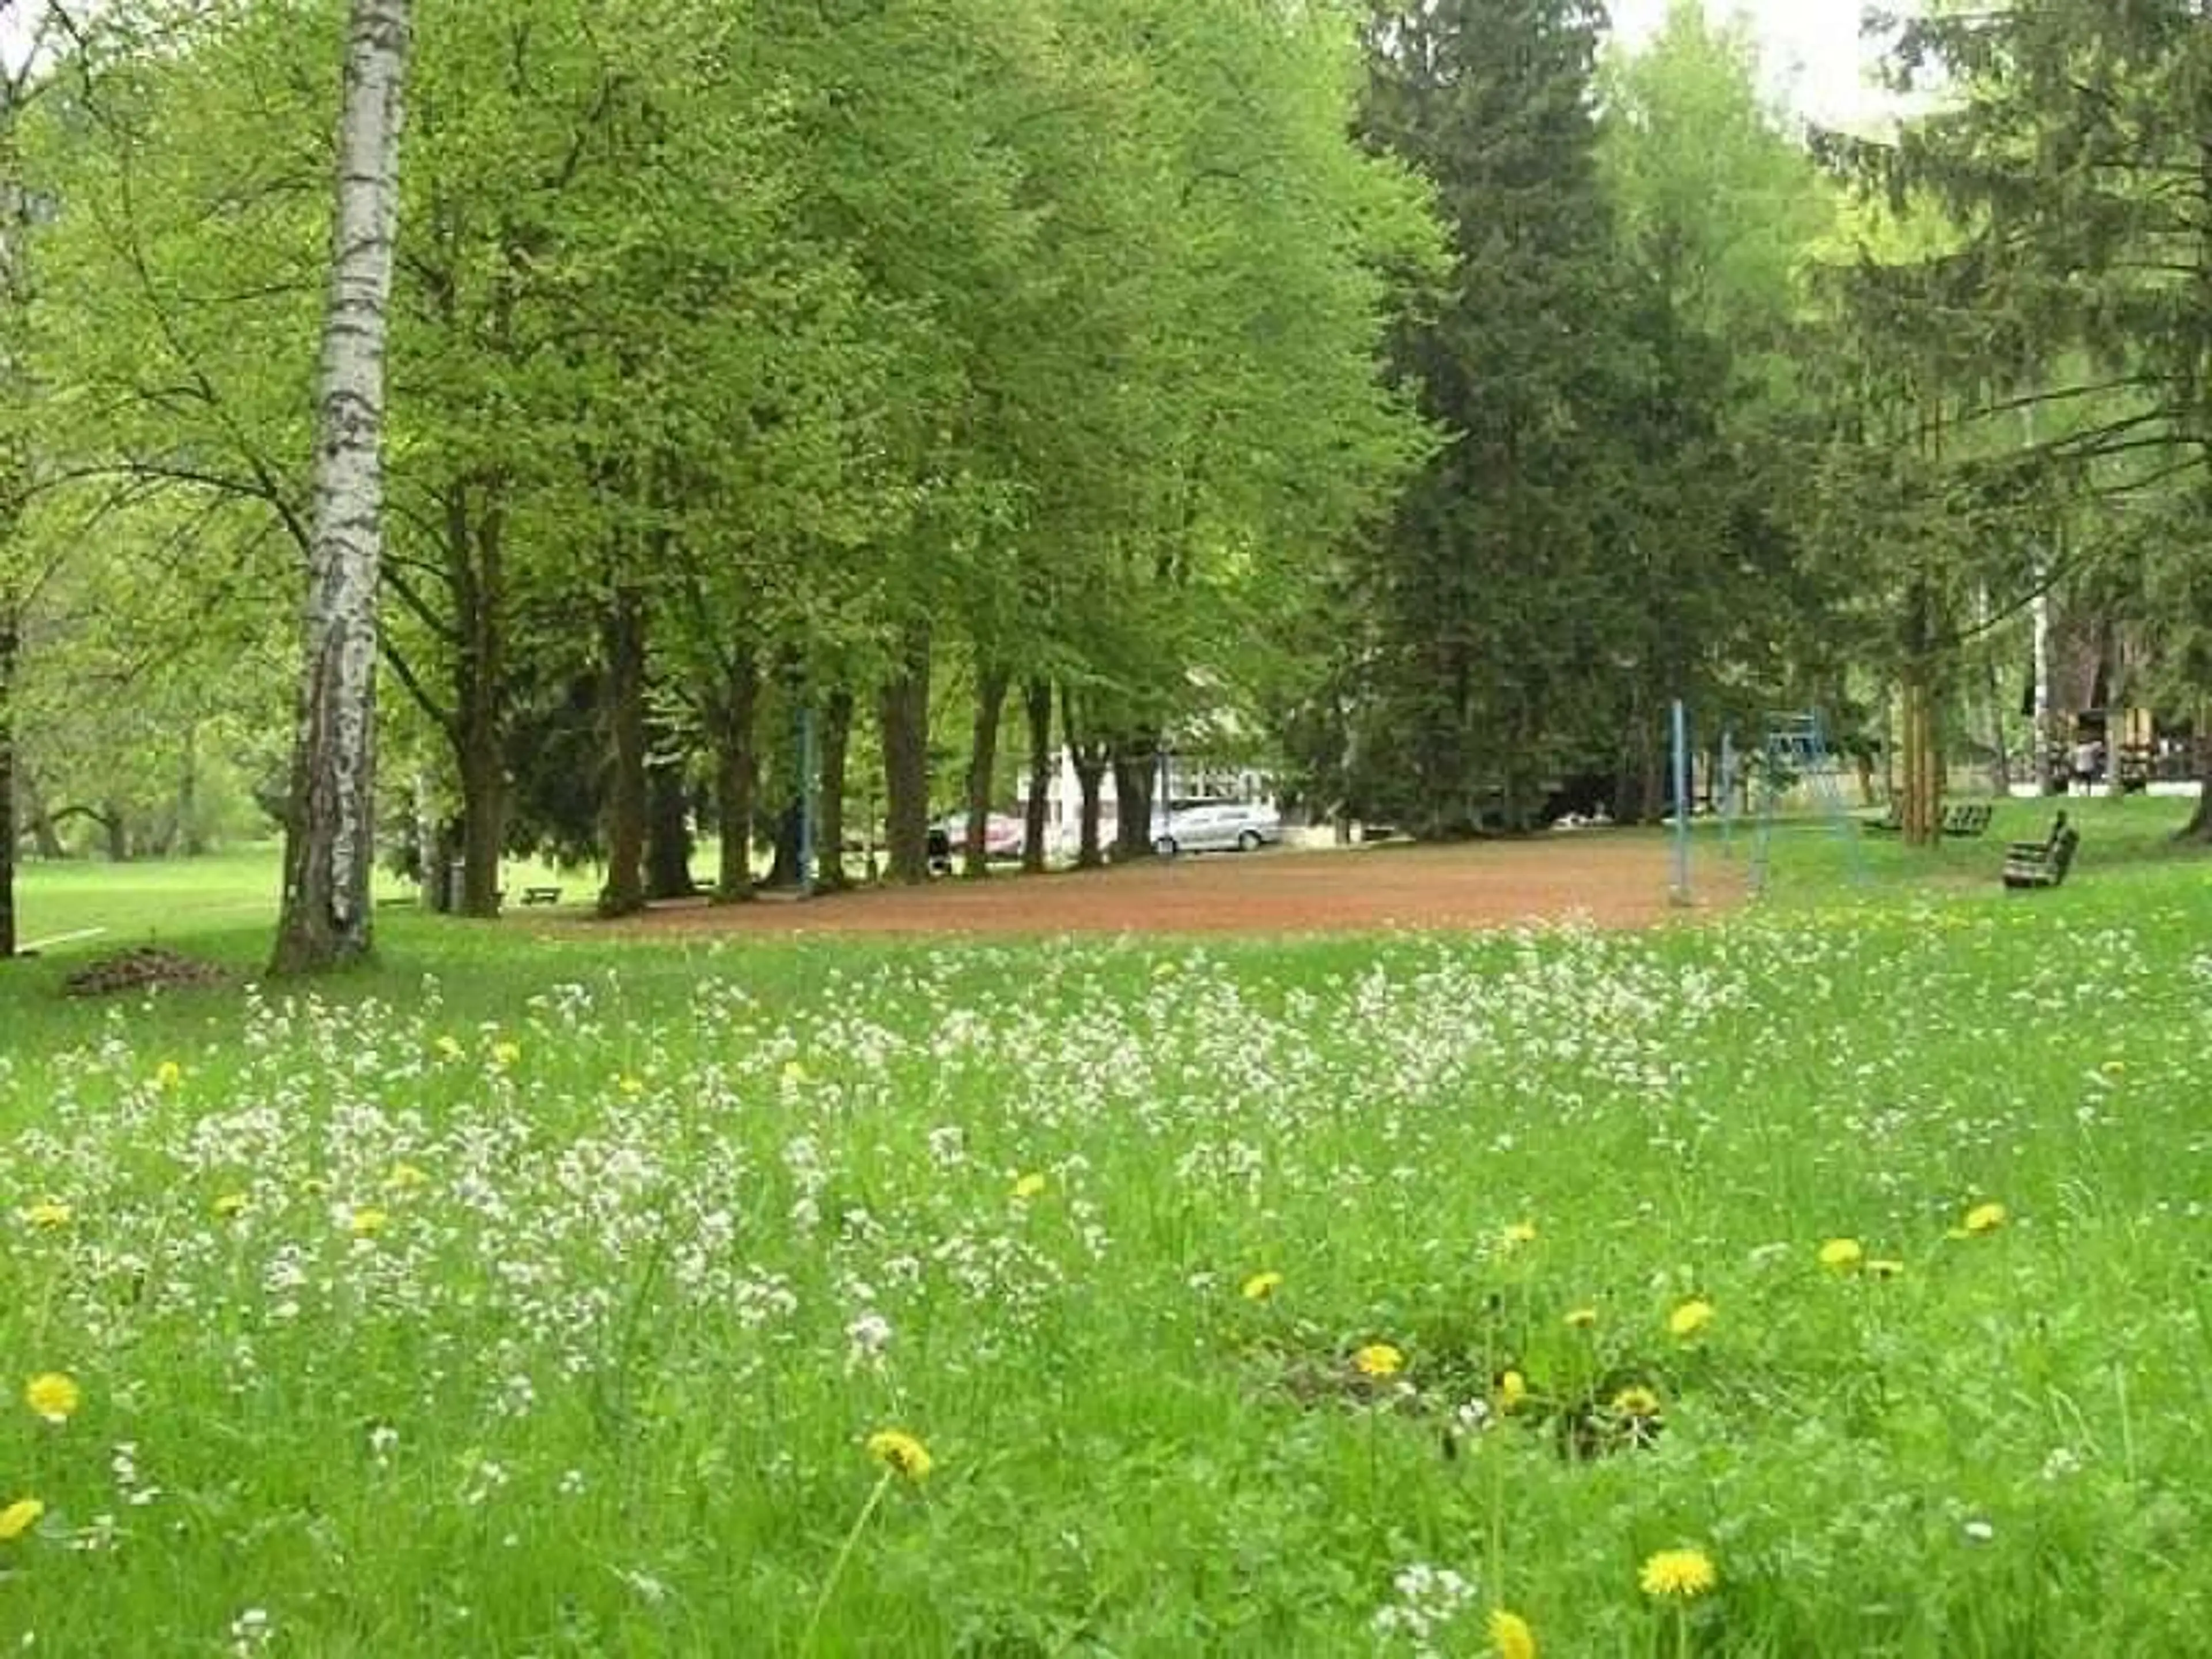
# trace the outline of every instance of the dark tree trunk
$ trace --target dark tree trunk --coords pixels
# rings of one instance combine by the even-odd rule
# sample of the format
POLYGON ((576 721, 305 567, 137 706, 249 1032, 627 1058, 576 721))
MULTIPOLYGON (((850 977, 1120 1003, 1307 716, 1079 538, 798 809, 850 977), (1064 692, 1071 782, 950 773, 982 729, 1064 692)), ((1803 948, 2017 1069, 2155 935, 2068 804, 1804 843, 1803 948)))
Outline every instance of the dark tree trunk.
POLYGON ((458 487, 448 498, 447 535, 447 577, 455 604, 459 641, 454 675, 453 742, 462 799, 463 874, 457 907, 464 915, 489 919, 499 915, 500 863, 505 849, 507 785, 502 706, 506 694, 503 606, 503 511, 489 500, 472 526, 466 492, 458 487))
POLYGON ((757 659, 746 651, 726 665, 722 682, 710 704, 714 740, 717 820, 720 843, 714 899, 717 903, 742 902, 754 896, 750 856, 757 764, 755 731, 759 680, 757 659))
POLYGON ((459 824, 459 853, 462 865, 461 881, 450 900, 460 915, 486 920, 500 914, 500 864, 503 854, 506 781, 504 759, 496 730, 486 726, 465 728, 457 758, 463 805, 459 824))
POLYGON ((2195 755, 2201 790, 2194 812, 2178 836, 2179 840, 2212 845, 2212 731, 2201 723, 2194 735, 2195 755))
POLYGON ((829 693, 823 708, 821 741, 821 772, 817 811, 817 887, 823 891, 844 891, 854 884, 844 863, 845 792, 856 700, 849 689, 840 686, 829 693))
POLYGON ((1077 866, 1082 869, 1097 869, 1105 863, 1101 833, 1103 784, 1109 765, 1103 753, 1079 746, 1075 750, 1073 763, 1080 796, 1077 866))
POLYGON ((128 822, 124 808, 110 802, 96 817, 105 831, 107 861, 116 864, 128 863, 132 856, 128 822))
POLYGON ((1117 861, 1128 861, 1152 856, 1154 843, 1152 806, 1157 773, 1156 744, 1145 738, 1137 738, 1115 746, 1112 765, 1117 792, 1117 817, 1115 855, 1117 861))
POLYGON ((647 896, 655 900, 695 897, 699 890, 690 872, 694 845, 685 764, 680 759, 657 762, 647 769, 648 807, 646 856, 647 896))
POLYGON ((188 857, 200 857, 209 849, 199 823, 198 796, 198 726, 188 725, 184 733, 176 806, 176 839, 182 854, 188 857))
POLYGON ((623 916, 641 912, 646 903, 643 866, 647 817, 645 620, 642 594, 624 584, 616 588, 605 623, 605 665, 603 697, 609 725, 611 773, 607 802, 608 875, 598 904, 602 916, 623 916))
POLYGON ((1636 823, 1656 823, 1662 817, 1671 785, 1667 775, 1667 756, 1671 747, 1671 734, 1662 738, 1658 723, 1648 718, 1641 723, 1639 785, 1636 823))
POLYGON ((1941 749, 1934 687, 1925 664, 1913 663, 1906 667, 1902 690, 1902 810, 1899 815, 1901 840, 1912 847, 1930 847, 1941 843, 1942 799, 1941 749))
MULTIPOLYGON (((1507 750, 1500 771, 1500 814, 1504 833, 1517 836, 1529 832, 1540 801, 1538 780, 1533 770, 1530 758, 1539 752, 1543 724, 1539 714, 1543 693, 1527 684, 1516 688, 1511 714, 1507 750)), ((1477 814, 1477 828, 1482 827, 1477 814)))
POLYGON ((987 874, 988 823, 1000 727, 1012 675, 1004 669, 991 667, 978 672, 971 733, 970 757, 966 782, 967 819, 963 872, 973 878, 987 874))
POLYGON ((767 878, 767 885, 773 889, 797 888, 800 884, 803 826, 801 802, 794 796, 779 812, 774 823, 772 866, 767 878))
MULTIPOLYGON (((34 855, 42 861, 55 862, 66 860, 69 852, 59 837, 56 823, 46 809, 32 777, 21 770, 19 759, 15 763, 14 787, 16 799, 16 816, 32 838, 34 855)), ((6 712, 6 694, 0 691, 0 712, 6 712)))
POLYGON ((880 697, 882 735, 885 764, 887 873, 890 880, 912 885, 928 879, 928 724, 931 641, 926 623, 909 627, 896 676, 883 686, 880 697))
POLYGON ((433 914, 453 914, 461 898, 453 878, 454 862, 461 854, 465 843, 462 824, 452 817, 440 819, 424 847, 423 902, 433 914))
POLYGON ((1902 799, 1899 766, 1899 744, 1894 735, 1899 714, 1897 701, 1890 688, 1885 685, 1880 714, 1880 754, 1881 777, 1881 793, 1887 802, 1898 805, 1901 814, 1902 799))
POLYGON ((1103 781, 1111 759, 1110 750, 1104 744, 1087 740, 1083 735, 1072 692, 1062 687, 1063 729, 1080 793, 1077 867, 1093 870, 1104 863, 1100 838, 1103 781))
POLYGON ((1640 711, 1632 717, 1629 736, 1618 757, 1609 809, 1617 822, 1625 824, 1655 823, 1664 812, 1667 783, 1656 744, 1654 723, 1640 711))
POLYGON ((1050 680, 1038 677, 1025 683, 1024 696, 1028 736, 1028 798, 1025 805, 1023 868, 1026 873, 1042 873, 1046 869, 1046 843, 1048 832, 1049 793, 1054 757, 1051 748, 1052 688, 1050 680))
POLYGON ((0 593, 0 961, 15 956, 18 947, 15 895, 17 843, 16 766, 14 732, 13 690, 20 649, 20 631, 12 594, 0 593))

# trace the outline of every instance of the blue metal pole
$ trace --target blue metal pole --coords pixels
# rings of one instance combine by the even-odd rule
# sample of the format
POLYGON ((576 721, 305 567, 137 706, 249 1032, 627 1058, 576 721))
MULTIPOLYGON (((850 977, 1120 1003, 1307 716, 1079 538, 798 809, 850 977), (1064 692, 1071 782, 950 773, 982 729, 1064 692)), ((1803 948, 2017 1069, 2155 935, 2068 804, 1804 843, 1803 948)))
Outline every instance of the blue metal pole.
POLYGON ((1674 901, 1680 905, 1690 902, 1689 843, 1691 806, 1689 780, 1688 726, 1686 702, 1676 698, 1672 709, 1674 787, 1675 815, 1674 901))

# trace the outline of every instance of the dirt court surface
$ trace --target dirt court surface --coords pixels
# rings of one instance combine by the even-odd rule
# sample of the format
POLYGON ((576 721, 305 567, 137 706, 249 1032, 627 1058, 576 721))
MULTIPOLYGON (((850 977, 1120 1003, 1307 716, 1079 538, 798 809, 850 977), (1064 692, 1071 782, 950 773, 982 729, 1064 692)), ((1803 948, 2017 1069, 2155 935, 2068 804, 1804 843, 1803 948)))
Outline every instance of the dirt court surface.
MULTIPOLYGON (((712 907, 702 902, 660 906, 631 927, 650 931, 1045 936, 1071 933, 1284 934, 1486 927, 1575 920, 1601 927, 1644 927, 1686 914, 1669 902, 1670 860, 1664 843, 1649 836, 1598 833, 1448 847, 1395 846, 1192 856, 1102 871, 1024 877, 1011 869, 979 882, 945 878, 921 888, 873 888, 805 902, 766 898, 749 905, 712 907)), ((1699 867, 1692 873, 1697 914, 1710 914, 1741 900, 1738 873, 1699 867)))

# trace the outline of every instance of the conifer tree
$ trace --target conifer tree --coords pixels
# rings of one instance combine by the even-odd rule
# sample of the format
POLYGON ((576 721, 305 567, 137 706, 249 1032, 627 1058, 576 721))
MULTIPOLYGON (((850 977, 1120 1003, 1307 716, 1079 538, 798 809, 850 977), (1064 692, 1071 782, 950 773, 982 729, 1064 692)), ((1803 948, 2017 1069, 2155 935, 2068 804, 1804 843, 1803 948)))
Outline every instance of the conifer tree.
MULTIPOLYGON (((2161 619, 2184 695, 2202 702, 2211 693, 2212 557, 2204 532, 2212 516, 2212 21, 2200 0, 2041 0, 2033 6, 1946 8, 1893 27, 1897 78, 1938 86, 1943 106, 1908 125, 1894 147, 1837 144, 1838 152, 1899 196, 1924 191, 1947 204, 1965 231, 1960 258, 1972 268, 1990 381, 2015 383, 2009 404, 2096 414, 2070 421, 2039 447, 2045 458, 2071 463, 2103 495, 2125 496, 2194 523, 2140 569, 2147 587, 2164 599, 2161 619)), ((2212 787, 2185 834, 2212 841, 2212 787)))
POLYGON ((1599 179, 1593 79, 1604 12, 1593 0, 1437 0, 1379 7, 1370 21, 1371 80, 1365 125, 1371 142, 1395 151, 1430 180, 1459 261, 1455 280, 1432 314, 1401 330, 1395 368, 1447 436, 1357 580, 1374 629, 1362 646, 1368 799, 1428 835, 1469 833, 1493 818, 1523 828, 1537 806, 1536 787, 1562 760, 1567 715, 1587 689, 1606 634, 1601 508, 1616 454, 1598 414, 1619 374, 1618 288, 1611 262, 1611 227, 1599 179))

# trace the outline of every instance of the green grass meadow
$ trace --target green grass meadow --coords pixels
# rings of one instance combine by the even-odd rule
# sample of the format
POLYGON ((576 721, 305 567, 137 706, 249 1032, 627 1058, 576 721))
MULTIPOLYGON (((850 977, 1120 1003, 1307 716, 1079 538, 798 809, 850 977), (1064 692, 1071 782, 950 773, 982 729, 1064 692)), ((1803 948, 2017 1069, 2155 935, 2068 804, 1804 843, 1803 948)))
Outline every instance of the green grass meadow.
POLYGON ((1547 932, 1261 942, 618 939, 381 914, 380 964, 328 982, 65 1002, 58 979, 93 953, 149 938, 249 968, 267 947, 273 865, 264 851, 182 866, 31 872, 25 933, 106 932, 0 973, 0 1646, 64 1656, 711 1655, 1490 1655, 1777 1656, 2197 1655, 2212 1625, 2212 862, 2166 848, 2183 803, 2075 804, 2085 850, 2063 890, 2007 896, 1995 882, 2004 836, 2039 833, 2048 805, 2008 805, 1990 836, 1924 859, 1870 842, 1857 861, 1814 825, 1781 834, 1765 902, 1645 933, 1547 932), (1703 1593, 1649 1593, 1645 1565, 1665 1550, 1695 1550, 1713 1572, 1703 1593))

